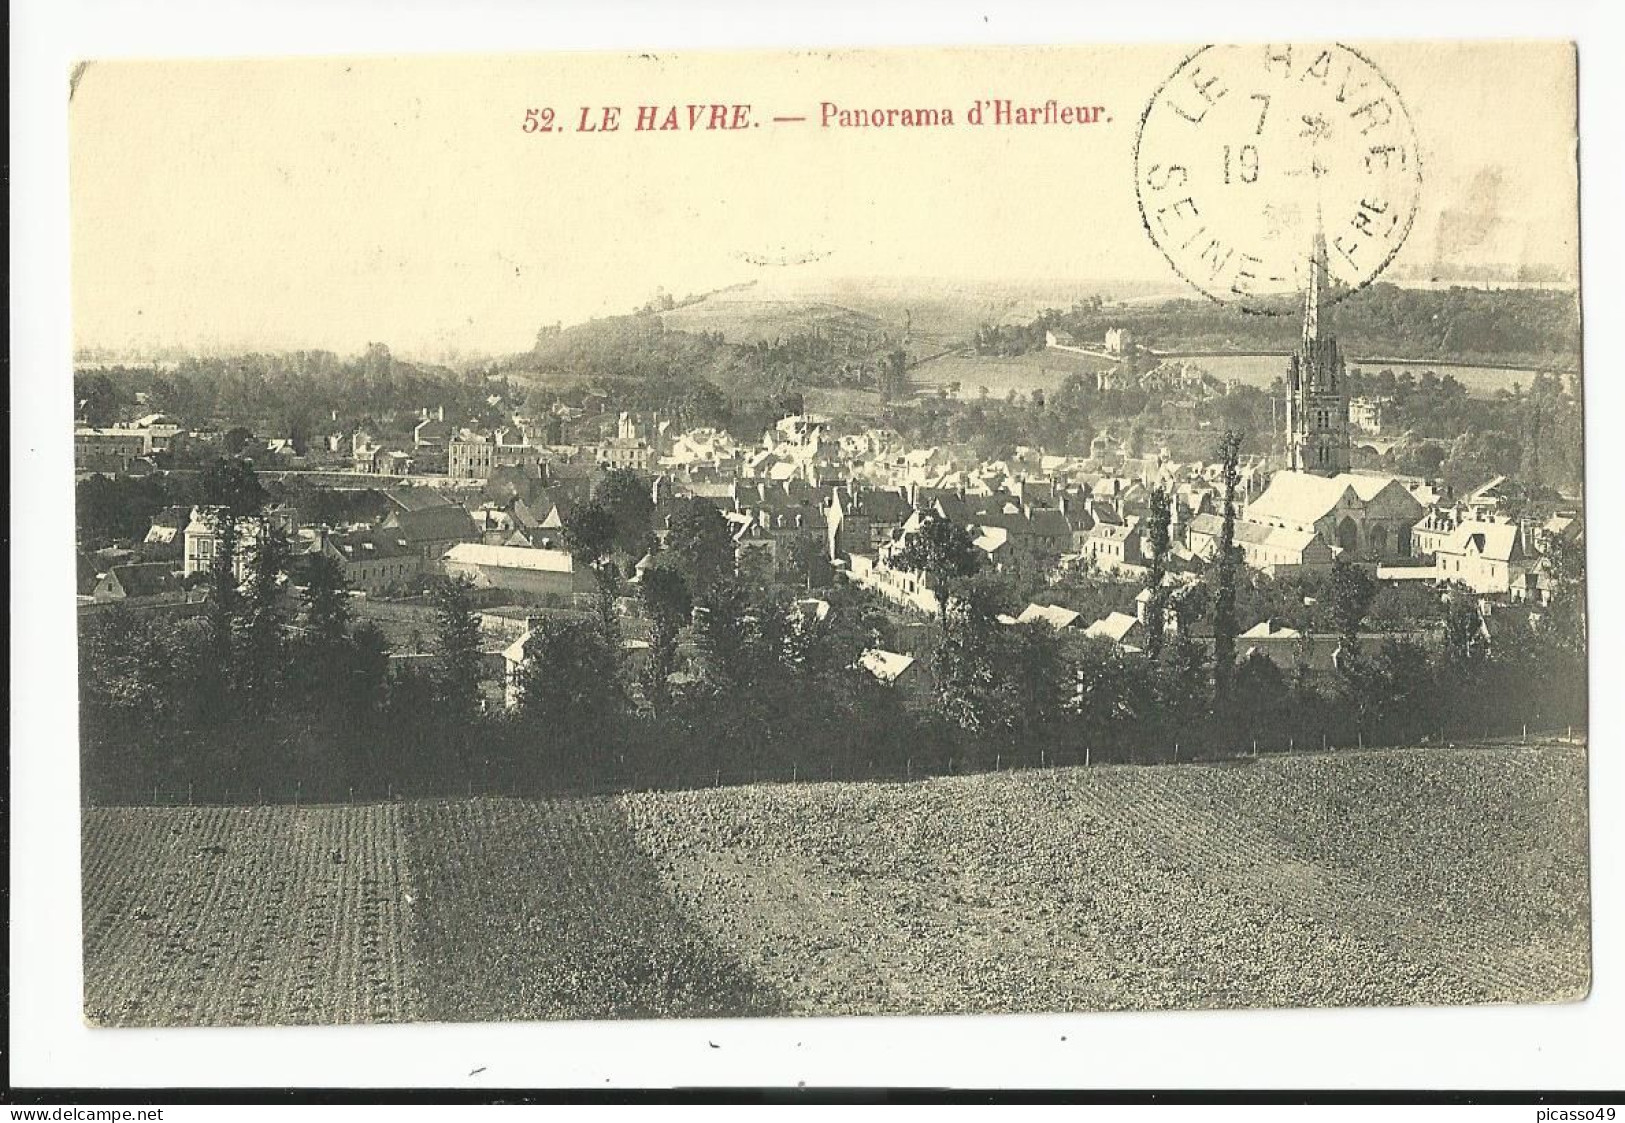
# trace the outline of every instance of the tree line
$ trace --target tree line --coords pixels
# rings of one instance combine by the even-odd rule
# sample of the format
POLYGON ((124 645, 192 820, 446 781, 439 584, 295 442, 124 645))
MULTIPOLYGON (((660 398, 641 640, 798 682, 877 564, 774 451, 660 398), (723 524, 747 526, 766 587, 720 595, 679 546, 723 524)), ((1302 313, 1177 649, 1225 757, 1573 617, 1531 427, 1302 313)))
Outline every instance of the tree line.
MULTIPOLYGON (((1472 288, 1414 289, 1379 281, 1336 302, 1336 332, 1346 354, 1370 354, 1419 359, 1467 359, 1573 370, 1579 368, 1580 306, 1575 291, 1531 289, 1484 290, 1472 288)), ((1171 350, 1287 351, 1296 345, 1301 319, 1301 301, 1284 297, 1264 316, 1233 306, 1188 299, 1106 306, 1076 306, 1065 312, 1046 311, 1038 318, 1082 340, 1102 340, 1108 327, 1129 327, 1138 338, 1171 350)))
MULTIPOLYGON (((1497 639, 1472 595, 1457 589, 1448 596, 1435 643, 1393 637, 1371 651, 1359 639, 1376 590, 1364 570, 1340 563, 1326 589, 1338 640, 1331 673, 1286 672, 1260 652, 1237 658, 1237 595, 1245 571, 1232 544, 1194 586, 1163 581, 1170 497, 1158 490, 1148 520, 1150 602, 1142 650, 1056 632, 1046 624, 1010 625, 1014 591, 1002 574, 988 570, 963 527, 928 519, 894 561, 927 577, 940 596, 931 639, 913 654, 930 677, 924 695, 882 681, 862 665, 864 653, 895 642, 896 612, 857 588, 838 586, 808 597, 749 554, 737 562, 726 520, 702 500, 677 503, 657 545, 648 490, 629 472, 610 472, 571 514, 564 540, 595 582, 594 612, 545 614, 533 621, 516 680, 507 684, 487 653, 467 587, 441 581, 434 593, 438 622, 426 657, 391 659, 381 634, 357 619, 337 568, 321 557, 292 558, 265 516, 265 496, 247 465, 221 463, 205 481, 221 537, 205 616, 159 626, 133 613, 111 612, 82 627, 82 749, 87 796, 98 801, 143 801, 157 791, 341 799, 346 792, 456 795, 474 786, 519 792, 719 779, 893 776, 1070 758, 1143 762, 1245 752, 1255 740, 1267 747, 1396 743, 1581 723, 1586 716, 1583 556, 1559 543, 1551 555, 1557 591, 1536 632, 1497 639), (253 542, 238 573, 229 550, 244 535, 253 542)), ((1234 527, 1236 433, 1223 442, 1226 526, 1234 527)))

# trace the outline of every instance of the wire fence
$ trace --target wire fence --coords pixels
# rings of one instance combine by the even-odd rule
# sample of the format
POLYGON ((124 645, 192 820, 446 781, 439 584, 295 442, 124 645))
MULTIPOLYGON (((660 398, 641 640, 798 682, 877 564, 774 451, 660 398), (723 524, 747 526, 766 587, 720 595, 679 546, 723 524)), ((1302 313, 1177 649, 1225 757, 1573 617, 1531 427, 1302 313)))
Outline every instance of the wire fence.
POLYGON ((1589 743, 1584 727, 1533 728, 1526 725, 1514 732, 1439 729, 1438 735, 1396 743, 1355 737, 1352 741, 1322 737, 1305 743, 1291 736, 1279 741, 1256 740, 1222 750, 1173 742, 1160 748, 1131 747, 1100 750, 1088 745, 1002 750, 983 753, 950 752, 861 759, 780 760, 753 766, 677 761, 644 766, 619 760, 517 775, 514 766, 482 761, 467 770, 458 782, 404 781, 308 788, 303 782, 241 785, 163 785, 111 799, 85 798, 85 807, 150 806, 236 807, 274 805, 334 806, 425 799, 487 798, 592 798, 640 792, 680 791, 762 784, 857 782, 904 783, 957 776, 1069 768, 1205 765, 1245 766, 1259 760, 1446 749, 1504 749, 1510 747, 1584 747, 1589 743))

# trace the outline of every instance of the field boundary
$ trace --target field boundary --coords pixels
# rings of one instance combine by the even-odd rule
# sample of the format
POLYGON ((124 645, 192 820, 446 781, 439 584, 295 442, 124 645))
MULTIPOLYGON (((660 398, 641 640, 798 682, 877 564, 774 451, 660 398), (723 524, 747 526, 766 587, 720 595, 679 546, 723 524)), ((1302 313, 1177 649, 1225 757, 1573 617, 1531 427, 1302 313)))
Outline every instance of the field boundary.
POLYGON ((1154 768, 1186 765, 1244 767, 1259 761, 1460 751, 1493 751, 1511 748, 1542 749, 1588 749, 1588 732, 1583 729, 1562 729, 1509 735, 1428 739, 1421 743, 1336 745, 1272 748, 1265 744, 1239 752, 1181 751, 1177 745, 1166 755, 1130 752, 1127 759, 1099 755, 1086 748, 1010 755, 999 753, 979 767, 958 757, 908 757, 901 766, 869 760, 866 767, 840 767, 831 762, 805 766, 796 760, 773 768, 707 768, 680 765, 657 770, 617 769, 614 775, 595 779, 565 776, 555 783, 509 783, 498 769, 485 766, 453 788, 386 784, 382 791, 372 787, 351 788, 339 799, 325 793, 306 797, 300 785, 291 783, 285 790, 257 786, 253 793, 211 792, 191 788, 154 787, 150 800, 85 802, 83 810, 122 807, 248 807, 290 805, 312 807, 349 806, 479 798, 593 798, 668 791, 689 791, 768 784, 861 783, 908 783, 948 777, 1079 768, 1154 768))

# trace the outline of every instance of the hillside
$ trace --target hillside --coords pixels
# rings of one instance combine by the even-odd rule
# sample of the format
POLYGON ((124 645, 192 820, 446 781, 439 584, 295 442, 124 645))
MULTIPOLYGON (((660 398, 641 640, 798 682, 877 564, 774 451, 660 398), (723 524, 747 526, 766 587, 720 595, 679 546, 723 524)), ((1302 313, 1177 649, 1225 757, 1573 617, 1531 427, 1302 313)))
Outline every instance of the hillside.
POLYGON ((1100 767, 948 778, 908 784, 800 784, 548 800, 489 798, 362 807, 92 809, 84 814, 86 1014, 101 1024, 159 1024, 178 1017, 205 1024, 705 1015, 995 1012, 1139 1008, 1551 1001, 1581 998, 1590 985, 1584 749, 1547 746, 1416 750, 1282 758, 1224 766, 1100 767))
POLYGON ((668 329, 692 332, 720 332, 727 343, 752 344, 802 332, 824 334, 861 340, 868 337, 879 337, 893 328, 877 317, 836 304, 820 301, 789 301, 736 299, 715 297, 664 313, 661 317, 668 329))
POLYGON ((1580 997, 1588 986, 1583 756, 1570 752, 1468 750, 1269 760, 1242 767, 1104 768, 937 780, 923 784, 790 787, 637 797, 630 804, 635 833, 652 854, 671 893, 688 904, 717 942, 803 1014, 1013 1012, 1046 1010, 1533 1001, 1580 997))
POLYGON ((925 360, 908 369, 911 382, 918 391, 935 392, 943 388, 956 389, 959 398, 978 398, 984 386, 993 399, 1003 399, 1013 389, 1025 396, 1037 388, 1051 393, 1071 374, 1091 375, 1114 365, 1112 361, 1058 350, 1046 349, 1008 357, 980 355, 966 349, 925 360))
POLYGON ((923 354, 968 341, 984 323, 1028 323, 1046 308, 1063 308, 1096 292, 1174 296, 1181 290, 1170 286, 1082 285, 1072 282, 1032 282, 970 281, 934 278, 806 278, 759 283, 706 296, 703 300, 663 314, 669 326, 693 330, 722 330, 730 342, 750 342, 808 330, 810 317, 829 316, 867 325, 900 337, 908 330, 913 351, 923 354))

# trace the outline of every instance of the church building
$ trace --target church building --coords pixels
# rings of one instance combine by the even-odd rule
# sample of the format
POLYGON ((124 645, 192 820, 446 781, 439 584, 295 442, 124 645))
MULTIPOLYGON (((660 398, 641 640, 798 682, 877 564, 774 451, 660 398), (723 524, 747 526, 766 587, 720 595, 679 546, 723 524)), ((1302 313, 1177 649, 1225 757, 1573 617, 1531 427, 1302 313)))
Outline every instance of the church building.
POLYGON ((1332 330, 1326 242, 1318 229, 1314 240, 1299 349, 1290 359, 1286 380, 1287 452, 1289 470, 1331 477, 1350 471, 1349 398, 1344 385, 1344 363, 1332 330))
MULTIPOLYGON (((1365 562, 1392 561, 1412 555, 1411 528, 1422 516, 1425 508, 1400 479, 1380 473, 1350 472, 1350 422, 1344 363, 1333 329, 1326 242, 1318 230, 1314 240, 1299 349, 1290 357, 1286 380, 1286 468, 1274 474, 1264 492, 1248 505, 1237 520, 1236 541, 1285 541, 1286 532, 1316 539, 1318 548, 1304 546, 1299 564, 1307 569, 1330 563, 1327 553, 1346 553, 1365 562)), ((1292 568, 1279 562, 1270 568, 1292 568)))

